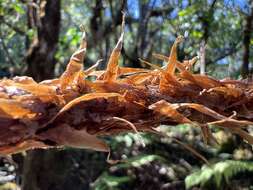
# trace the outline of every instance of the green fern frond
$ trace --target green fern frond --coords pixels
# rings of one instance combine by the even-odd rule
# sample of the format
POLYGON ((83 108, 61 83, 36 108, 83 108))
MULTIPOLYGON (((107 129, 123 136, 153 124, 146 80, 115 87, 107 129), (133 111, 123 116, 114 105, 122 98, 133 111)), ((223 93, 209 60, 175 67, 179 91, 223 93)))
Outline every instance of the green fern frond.
POLYGON ((185 182, 187 190, 188 189, 194 186, 198 186, 199 185, 203 187, 210 183, 215 184, 218 189, 220 189, 224 183, 228 184, 230 179, 234 176, 242 172, 253 172, 253 162, 226 160, 228 161, 219 162, 211 166, 204 166, 199 170, 186 177, 185 182))

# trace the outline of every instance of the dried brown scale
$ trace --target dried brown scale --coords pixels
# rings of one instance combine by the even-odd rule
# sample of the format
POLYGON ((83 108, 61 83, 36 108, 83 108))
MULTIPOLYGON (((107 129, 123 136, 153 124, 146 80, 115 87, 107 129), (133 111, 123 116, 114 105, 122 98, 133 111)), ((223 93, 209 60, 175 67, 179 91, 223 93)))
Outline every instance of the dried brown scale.
POLYGON ((213 138, 208 125, 216 125, 240 136, 253 145, 253 137, 247 133, 246 127, 253 124, 253 82, 227 79, 217 80, 207 76, 193 74, 189 71, 197 59, 186 60, 181 64, 177 59, 176 48, 182 37, 177 38, 173 46, 169 57, 154 53, 154 57, 165 60, 168 64, 168 68, 160 68, 147 62, 154 70, 118 67, 118 61, 123 43, 123 32, 109 59, 108 66, 105 71, 93 71, 98 63, 83 72, 82 62, 86 49, 85 34, 79 49, 73 54, 65 72, 57 79, 43 81, 39 83, 28 77, 16 77, 12 79, 4 79, 0 81, 0 154, 12 154, 17 152, 34 148, 43 148, 65 146, 84 148, 109 152, 109 147, 97 137, 114 135, 124 132, 134 132, 138 131, 155 132, 154 129, 161 124, 175 125, 181 123, 188 123, 200 127, 206 142, 213 138), (94 81, 87 80, 87 76, 96 76, 94 81))

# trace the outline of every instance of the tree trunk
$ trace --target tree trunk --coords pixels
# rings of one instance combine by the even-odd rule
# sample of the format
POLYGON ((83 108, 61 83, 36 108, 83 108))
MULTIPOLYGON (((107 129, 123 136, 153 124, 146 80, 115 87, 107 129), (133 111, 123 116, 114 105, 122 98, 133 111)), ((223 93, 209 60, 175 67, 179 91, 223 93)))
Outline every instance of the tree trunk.
MULTIPOLYGON (((28 28, 37 28, 37 36, 29 46, 26 58, 27 66, 27 75, 33 77, 35 80, 40 81, 44 79, 53 78, 54 74, 54 69, 56 61, 54 57, 56 50, 59 36, 60 26, 60 0, 33 0, 33 2, 28 5, 28 10, 27 14, 28 18, 28 28)), ((65 178, 64 172, 66 169, 69 162, 65 161, 63 156, 59 157, 59 155, 54 152, 50 151, 35 150, 37 151, 30 151, 25 158, 23 172, 22 189, 28 190, 51 189, 57 189, 57 187, 62 184, 62 178, 65 178), (56 167, 61 168, 62 176, 53 169, 56 167)))
POLYGON ((215 9, 215 5, 217 1, 218 0, 213 0, 210 7, 207 12, 204 12, 204 14, 202 18, 201 17, 203 30, 203 35, 200 47, 200 74, 205 75, 206 69, 206 48, 210 34, 210 30, 209 28, 211 24, 213 21, 213 17, 215 9))
POLYGON ((246 78, 248 76, 249 72, 249 67, 250 49, 250 41, 252 29, 253 15, 253 2, 252 4, 251 11, 250 15, 246 16, 245 28, 244 29, 243 47, 243 61, 241 70, 241 74, 243 78, 246 78))
MULTIPOLYGON (((34 150, 29 152, 25 159, 23 173, 22 189, 25 190, 52 190, 50 189, 59 190, 68 189, 62 187, 66 185, 67 181, 66 179, 67 173, 71 165, 71 159, 67 159, 69 155, 62 151, 48 150, 34 150)), ((69 190, 71 188, 68 186, 69 190)))
POLYGON ((56 61, 54 57, 56 50, 59 36, 60 24, 60 0, 33 0, 33 4, 34 2, 40 5, 37 7, 29 5, 28 10, 28 23, 29 27, 37 27, 37 38, 34 39, 32 44, 31 44, 26 57, 27 67, 27 75, 32 77, 38 81, 45 79, 53 78, 54 74, 54 69, 56 61))
POLYGON ((206 54, 205 50, 206 46, 206 41, 203 40, 200 45, 200 73, 201 75, 205 75, 206 69, 205 70, 206 65, 205 58, 205 52, 206 54))

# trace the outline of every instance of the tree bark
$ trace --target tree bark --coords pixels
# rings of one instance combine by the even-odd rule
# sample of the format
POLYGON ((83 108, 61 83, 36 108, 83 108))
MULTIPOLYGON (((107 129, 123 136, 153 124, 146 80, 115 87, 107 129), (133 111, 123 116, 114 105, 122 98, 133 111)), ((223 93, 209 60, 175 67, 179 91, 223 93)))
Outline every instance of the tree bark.
POLYGON ((206 67, 205 55, 206 51, 205 52, 206 45, 206 41, 202 40, 201 44, 200 45, 200 73, 201 75, 205 75, 205 71, 206 71, 205 67, 206 67))
POLYGON ((49 190, 53 189, 58 190, 64 189, 62 187, 66 182, 65 178, 67 174, 68 168, 67 166, 70 166, 71 160, 66 158, 68 156, 65 152, 61 151, 62 152, 57 152, 54 150, 34 150, 29 152, 25 159, 24 165, 23 176, 22 189, 27 190, 49 190))
POLYGON ((246 16, 245 28, 244 29, 243 47, 243 61, 241 70, 241 74, 243 78, 247 78, 247 77, 249 73, 249 67, 250 49, 250 41, 252 29, 253 15, 253 2, 251 6, 251 11, 250 15, 246 16))
MULTIPOLYGON (((31 44, 27 42, 28 50, 26 57, 27 67, 26 74, 34 78, 35 80, 40 81, 44 79, 53 78, 54 74, 54 69, 56 61, 54 57, 56 50, 59 36, 60 26, 60 0, 34 0, 28 4, 27 19, 28 17, 28 28, 37 28, 37 36, 31 44)), ((30 151, 25 158, 23 170, 22 189, 27 190, 33 190, 60 189, 58 185, 62 185, 62 180, 65 176, 64 174, 69 163, 65 160, 63 154, 59 159, 59 152, 57 155, 55 152, 38 150, 40 151, 30 151), (51 168, 52 170, 56 167, 61 168, 62 175, 56 172, 50 172, 51 168)))
POLYGON ((89 151, 83 151, 76 149, 67 149, 63 150, 57 149, 52 149, 50 150, 35 150, 29 151, 24 163, 23 179, 22 184, 22 190, 72 190, 70 189, 78 190, 89 189, 92 182, 104 171, 106 166, 105 162, 106 158, 104 153, 96 153, 89 151))
POLYGON ((39 6, 33 6, 29 8, 30 12, 28 10, 28 24, 31 27, 37 27, 37 38, 34 39, 28 51, 26 58, 27 66, 27 70, 26 74, 34 78, 35 80, 40 81, 44 79, 53 78, 54 74, 54 69, 56 61, 54 57, 56 50, 59 36, 60 24, 60 0, 33 0, 33 4, 37 5, 39 6))
POLYGON ((201 17, 203 30, 203 35, 200 47, 200 74, 205 75, 206 69, 206 45, 207 45, 210 34, 209 28, 213 20, 214 11, 215 5, 217 1, 218 0, 213 0, 210 7, 207 12, 204 12, 204 15, 201 17))

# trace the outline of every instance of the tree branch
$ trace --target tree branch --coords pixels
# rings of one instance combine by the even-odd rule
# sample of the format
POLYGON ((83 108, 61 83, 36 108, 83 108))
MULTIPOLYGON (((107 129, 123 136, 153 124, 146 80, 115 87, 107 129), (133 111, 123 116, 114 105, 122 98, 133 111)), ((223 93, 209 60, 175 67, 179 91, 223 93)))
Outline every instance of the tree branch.
POLYGON ((150 17, 154 17, 161 16, 167 13, 167 14, 171 12, 171 10, 172 12, 174 8, 169 6, 170 7, 167 7, 157 8, 150 11, 150 17))
POLYGON ((215 59, 207 61, 206 65, 207 63, 207 65, 218 62, 218 61, 223 59, 227 57, 228 56, 232 55, 238 51, 238 48, 230 48, 232 49, 228 49, 224 51, 221 51, 226 53, 223 53, 215 58, 215 59))

